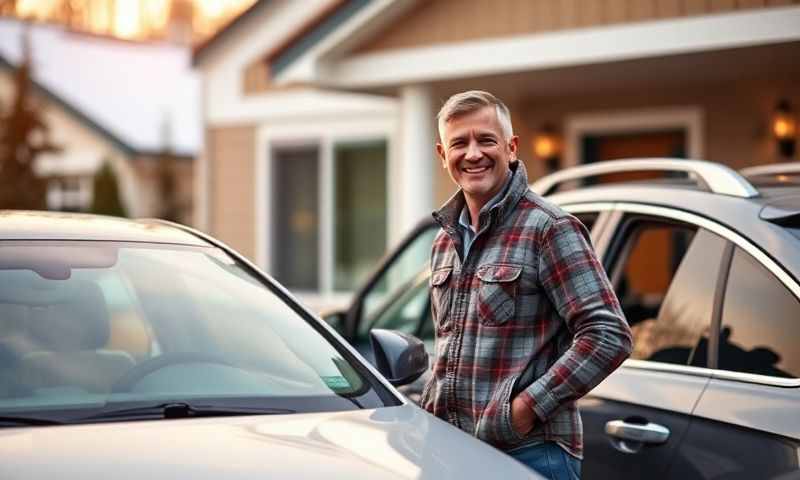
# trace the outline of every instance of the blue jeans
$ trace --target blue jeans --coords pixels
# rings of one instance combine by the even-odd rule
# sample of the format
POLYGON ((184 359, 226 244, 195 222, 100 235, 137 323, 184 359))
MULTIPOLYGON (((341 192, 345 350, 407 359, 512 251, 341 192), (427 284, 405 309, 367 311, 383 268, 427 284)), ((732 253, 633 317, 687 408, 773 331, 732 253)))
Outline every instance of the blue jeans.
POLYGON ((552 480, 580 480, 581 461, 569 454, 554 442, 547 442, 528 447, 523 447, 507 453, 513 457, 547 479, 552 480))

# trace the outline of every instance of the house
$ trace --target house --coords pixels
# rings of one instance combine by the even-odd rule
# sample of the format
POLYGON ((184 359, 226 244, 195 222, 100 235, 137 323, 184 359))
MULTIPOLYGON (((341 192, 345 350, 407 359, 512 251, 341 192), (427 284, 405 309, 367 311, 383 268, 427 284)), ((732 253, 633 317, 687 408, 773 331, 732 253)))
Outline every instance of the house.
POLYGON ((35 99, 40 104, 54 144, 60 147, 60 151, 41 155, 37 160, 36 173, 48 179, 48 208, 56 210, 85 211, 91 205, 93 177, 103 163, 110 162, 116 175, 122 201, 128 215, 133 217, 164 216, 164 185, 172 185, 173 214, 177 219, 188 223, 192 221, 193 160, 199 149, 202 134, 199 111, 199 82, 190 66, 191 52, 188 48, 162 43, 141 44, 71 32, 61 27, 46 25, 29 25, 14 19, 1 19, 0 24, 0 105, 7 105, 14 94, 13 70, 23 59, 23 36, 27 30, 31 54, 35 99))
POLYGON ((693 157, 719 162, 734 168, 796 158, 796 153, 780 148, 771 129, 779 105, 800 106, 800 0, 684 0, 319 0, 303 2, 261 0, 195 53, 194 61, 202 77, 206 147, 198 166, 198 221, 207 229, 243 251, 280 280, 318 304, 336 303, 381 251, 452 194, 455 188, 434 157, 435 113, 448 95, 475 87, 494 92, 510 105, 523 159, 532 178, 558 168, 607 159, 646 156, 693 157))

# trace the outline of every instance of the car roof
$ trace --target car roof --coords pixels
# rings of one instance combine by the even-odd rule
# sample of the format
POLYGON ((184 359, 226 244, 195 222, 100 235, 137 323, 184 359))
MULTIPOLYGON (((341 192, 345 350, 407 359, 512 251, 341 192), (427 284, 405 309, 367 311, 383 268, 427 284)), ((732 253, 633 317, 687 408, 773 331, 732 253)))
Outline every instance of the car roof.
POLYGON ((76 240, 138 242, 200 246, 210 246, 208 242, 176 225, 154 219, 133 220, 116 217, 78 213, 10 210, 0 210, 0 241, 7 240, 76 240))

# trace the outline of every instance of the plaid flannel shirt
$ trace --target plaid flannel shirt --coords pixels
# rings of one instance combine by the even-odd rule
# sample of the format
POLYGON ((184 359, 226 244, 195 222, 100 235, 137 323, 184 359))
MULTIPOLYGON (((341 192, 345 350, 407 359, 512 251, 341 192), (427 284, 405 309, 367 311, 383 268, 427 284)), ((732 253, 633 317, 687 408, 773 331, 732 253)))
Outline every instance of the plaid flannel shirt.
POLYGON ((431 257, 431 298, 436 340, 433 374, 422 393, 421 405, 430 412, 478 438, 506 451, 546 441, 555 441, 577 457, 582 458, 582 426, 576 402, 622 363, 631 351, 631 334, 611 285, 590 244, 587 230, 577 219, 529 190, 524 164, 515 161, 511 183, 503 200, 480 213, 478 233, 466 258, 461 258, 462 242, 457 225, 465 200, 460 190, 434 216, 442 227, 434 242, 431 257), (518 393, 537 417, 534 429, 522 437, 510 424, 510 402, 518 393))

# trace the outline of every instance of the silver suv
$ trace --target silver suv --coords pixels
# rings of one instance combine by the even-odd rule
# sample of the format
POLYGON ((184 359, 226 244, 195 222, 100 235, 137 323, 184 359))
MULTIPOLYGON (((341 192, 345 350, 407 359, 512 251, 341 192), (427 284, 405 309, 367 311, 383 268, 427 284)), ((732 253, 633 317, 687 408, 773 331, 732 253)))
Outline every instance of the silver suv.
MULTIPOLYGON (((593 242, 620 299, 634 335, 634 352, 621 368, 580 401, 587 451, 582 471, 585 478, 713 479, 796 478, 800 453, 800 164, 782 164, 737 171, 713 162, 669 159, 632 159, 597 163, 563 170, 537 181, 530 187, 578 217, 590 229, 593 242)), ((435 339, 429 312, 427 254, 439 226, 429 220, 423 221, 385 261, 359 292, 349 310, 326 317, 360 350, 369 354, 368 338, 371 328, 394 328, 420 337, 432 351, 435 339)), ((405 390, 408 396, 416 399, 422 380, 405 390)))

